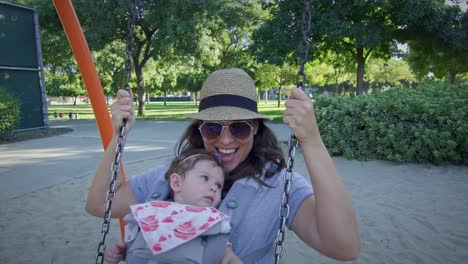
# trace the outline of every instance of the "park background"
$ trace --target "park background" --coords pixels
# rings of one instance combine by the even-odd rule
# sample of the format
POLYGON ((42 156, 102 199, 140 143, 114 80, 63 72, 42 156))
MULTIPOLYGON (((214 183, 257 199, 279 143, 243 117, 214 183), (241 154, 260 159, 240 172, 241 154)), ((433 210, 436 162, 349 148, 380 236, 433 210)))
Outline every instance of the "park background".
MULTIPOLYGON (((401 162, 420 162, 466 164, 468 148, 467 108, 468 20, 464 1, 324 1, 310 2, 311 25, 307 39, 310 49, 304 72, 306 77, 305 92, 314 99, 317 116, 324 140, 333 155, 362 160, 383 159, 401 162)), ((175 105, 194 111, 188 104, 176 104, 171 101, 191 100, 195 106, 202 82, 211 71, 221 68, 238 67, 244 69, 254 78, 261 100, 271 107, 263 113, 271 114, 275 122, 281 122, 282 100, 287 98, 289 88, 296 85, 298 79, 299 59, 305 56, 299 51, 304 50, 303 27, 304 4, 299 1, 148 1, 138 0, 135 12, 135 27, 131 60, 133 68, 130 86, 134 94, 138 119, 160 118, 152 110, 159 100, 170 112, 175 105), (277 102, 276 110, 269 100, 277 102)), ((125 84, 124 72, 129 1, 74 1, 75 9, 92 52, 103 90, 109 104, 118 89, 125 84)), ((11 2, 36 8, 38 15, 47 101, 48 118, 55 118, 55 101, 71 99, 74 105, 87 101, 87 92, 52 1, 20 0, 11 2)), ((27 112, 28 106, 15 103, 15 98, 0 88, 3 108, 2 132, 14 130, 18 120, 27 112)), ((85 119, 78 106, 76 110, 62 111, 66 118, 72 112, 85 119)))
MULTIPOLYGON (((356 263, 451 263, 464 263, 466 259, 468 204, 466 192, 467 181, 468 125, 467 44, 468 18, 464 1, 423 0, 419 1, 328 1, 311 1, 311 49, 305 72, 307 77, 306 92, 313 100, 322 136, 344 178, 358 213, 364 254, 356 263)), ((197 94, 205 77, 218 68, 238 67, 244 69, 254 78, 259 92, 260 112, 273 118, 273 123, 281 123, 281 115, 289 88, 295 86, 298 67, 298 46, 301 41, 301 20, 303 9, 301 1, 147 1, 139 0, 132 61, 134 68, 130 85, 134 93, 138 119, 157 123, 145 123, 165 129, 168 120, 181 120, 186 112, 195 112, 197 108, 197 94)), ((45 87, 49 105, 45 105, 50 126, 38 130, 66 127, 75 131, 48 141, 32 141, 1 145, 0 173, 4 176, 24 177, 19 168, 29 159, 18 156, 20 149, 31 155, 37 152, 53 162, 51 168, 59 166, 46 148, 60 142, 72 149, 69 162, 75 163, 81 146, 89 146, 83 141, 73 144, 74 140, 96 139, 97 135, 91 133, 79 134, 80 129, 91 125, 75 119, 94 119, 80 74, 52 1, 21 0, 5 2, 33 7, 37 10, 44 68, 45 87), (53 116, 55 112, 64 114, 62 118, 53 116), (69 119, 70 112, 79 114, 69 119)), ((31 192, 5 198, 0 207, 3 257, 6 263, 14 263, 23 246, 30 249, 36 245, 24 242, 28 225, 36 228, 32 235, 41 245, 22 263, 34 263, 34 257, 52 247, 52 261, 64 259, 58 252, 63 248, 71 254, 86 245, 76 247, 74 239, 62 240, 63 230, 77 236, 81 244, 89 243, 90 232, 97 233, 94 221, 82 211, 83 197, 91 176, 87 170, 70 180, 31 192), (63 224, 77 222, 88 230, 76 234, 63 224), (62 228, 48 237, 43 232, 50 229, 51 216, 58 216, 52 221, 62 228), (48 208, 43 210, 46 203, 56 205, 56 209, 48 208), (57 197, 62 203, 53 202, 51 197, 57 197)), ((118 88, 124 84, 123 72, 126 53, 127 1, 73 1, 93 56, 109 106, 118 88)), ((15 131, 15 126, 27 107, 0 88, 1 137, 8 138, 25 131, 15 131)), ((152 156, 141 163, 136 162, 130 172, 139 172, 145 162, 148 167, 159 161, 152 156)), ((156 143, 154 139, 141 136, 135 129, 135 141, 141 140, 141 147, 156 143)), ((296 263, 306 263, 311 252, 302 245, 299 250, 305 257, 296 263)), ((90 152, 100 150, 98 143, 84 149, 90 152)), ((313 258, 319 262, 332 263, 322 258, 313 258)))

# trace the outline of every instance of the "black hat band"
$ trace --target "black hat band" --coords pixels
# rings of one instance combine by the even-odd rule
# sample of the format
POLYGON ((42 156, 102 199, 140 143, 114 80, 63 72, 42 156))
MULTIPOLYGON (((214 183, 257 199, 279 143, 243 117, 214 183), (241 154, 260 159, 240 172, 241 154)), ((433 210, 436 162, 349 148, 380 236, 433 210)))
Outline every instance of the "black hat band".
POLYGON ((199 112, 206 109, 213 107, 222 106, 226 106, 237 107, 252 111, 253 112, 258 113, 257 104, 255 100, 250 99, 243 96, 228 94, 218 94, 220 95, 215 95, 203 98, 200 102, 199 108, 199 112))

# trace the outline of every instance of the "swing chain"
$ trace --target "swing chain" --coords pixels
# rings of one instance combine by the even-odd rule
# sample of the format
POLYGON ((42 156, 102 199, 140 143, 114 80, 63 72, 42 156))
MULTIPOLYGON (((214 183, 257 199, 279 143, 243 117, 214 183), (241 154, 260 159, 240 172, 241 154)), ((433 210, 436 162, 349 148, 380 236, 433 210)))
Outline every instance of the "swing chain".
POLYGON ((304 0, 304 9, 302 19, 302 39, 299 45, 299 60, 300 68, 297 74, 296 79, 297 87, 303 89, 306 83, 306 76, 304 71, 305 69, 305 65, 308 59, 310 44, 311 40, 309 36, 311 32, 311 19, 310 4, 310 0, 304 0))
POLYGON ((289 149, 288 153, 287 168, 283 176, 284 182, 284 189, 282 199, 282 203, 279 209, 280 223, 279 229, 277 233, 275 251, 275 264, 279 263, 281 257, 282 257, 285 245, 284 243, 286 222, 290 212, 289 203, 290 189, 294 176, 293 170, 295 154, 299 143, 296 137, 292 133, 288 142, 289 149))
POLYGON ((133 50, 134 39, 133 35, 135 27, 135 14, 137 10, 137 5, 136 0, 132 0, 129 2, 131 2, 128 16, 129 16, 127 27, 126 44, 126 59, 125 63, 124 72, 125 83, 123 88, 128 91, 130 91, 130 86, 129 84, 131 76, 132 66, 132 62, 131 62, 133 50))
POLYGON ((104 255, 105 243, 106 237, 109 231, 111 220, 111 209, 113 200, 115 196, 115 191, 117 179, 120 169, 120 164, 123 151, 123 147, 125 143, 125 126, 121 126, 120 129, 119 136, 116 138, 115 157, 111 167, 111 173, 112 171, 111 180, 109 185, 109 189, 106 194, 106 210, 104 215, 102 224, 101 229, 102 238, 98 246, 98 254, 96 260, 96 264, 102 264, 104 260, 104 255))
MULTIPOLYGON (((283 176, 284 180, 284 187, 282 199, 282 203, 279 209, 279 214, 280 222, 275 243, 275 264, 278 264, 284 252, 285 243, 284 243, 286 223, 290 212, 289 202, 290 192, 290 188, 294 177, 293 168, 295 155, 299 142, 292 132, 288 142, 289 147, 288 152, 287 168, 283 176)), ((304 7, 302 19, 302 40, 299 46, 300 62, 300 68, 296 77, 297 87, 303 89, 306 83, 306 76, 304 70, 306 61, 307 63, 310 44, 309 36, 311 28, 311 23, 310 0, 304 0, 304 7)))
MULTIPOLYGON (((97 251, 96 264, 104 264, 104 254, 106 237, 109 231, 111 220, 111 209, 113 200, 115 197, 115 191, 117 180, 120 170, 121 157, 124 149, 125 139, 126 120, 124 119, 119 131, 119 135, 116 139, 115 155, 114 160, 111 166, 111 178, 109 186, 109 189, 106 194, 106 207, 101 228, 102 239, 99 243, 97 251)), ((135 24, 135 20, 136 0, 131 0, 131 3, 129 7, 129 16, 127 28, 126 45, 126 58, 124 71, 125 83, 123 88, 129 91, 130 89, 129 83, 131 75, 132 66, 131 61, 133 42, 134 42, 133 35, 135 24)))

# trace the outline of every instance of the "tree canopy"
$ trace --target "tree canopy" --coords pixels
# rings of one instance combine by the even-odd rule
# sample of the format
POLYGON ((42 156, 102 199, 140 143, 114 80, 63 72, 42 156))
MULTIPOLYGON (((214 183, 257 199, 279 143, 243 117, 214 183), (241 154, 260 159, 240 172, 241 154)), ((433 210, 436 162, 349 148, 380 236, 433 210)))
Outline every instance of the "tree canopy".
MULTIPOLYGON (((132 61, 134 73, 130 83, 138 100, 138 114, 143 116, 146 95, 164 92, 189 91, 196 94, 206 76, 214 70, 221 68, 239 67, 245 70, 254 77, 260 89, 288 86, 291 81, 277 82, 280 70, 288 68, 288 72, 298 68, 298 46, 302 38, 301 28, 304 5, 302 1, 288 0, 251 0, 247 1, 229 0, 176 0, 172 1, 156 0, 137 0, 136 20, 132 61)), ((409 64, 419 80, 431 72, 438 78, 447 78, 453 83, 457 76, 467 72, 467 31, 468 19, 466 13, 456 5, 447 5, 445 0, 389 1, 316 0, 311 2, 310 9, 312 20, 310 39, 311 47, 306 73, 310 85, 339 85, 346 82, 354 84, 358 95, 365 92, 364 82, 381 82, 386 78, 406 78, 407 82, 414 81, 405 62, 399 62, 389 59, 397 55, 409 64), (397 46, 406 43, 409 50, 406 54, 398 51, 397 46), (388 73, 390 69, 404 67, 404 71, 388 73)), ((122 86, 129 1, 74 0, 73 3, 94 58, 106 95, 113 95, 118 88, 122 86)), ((78 86, 74 91, 84 91, 77 67, 52 1, 32 0, 9 1, 36 7, 39 15, 42 47, 46 76, 46 88, 49 94, 71 94, 65 87, 78 86)))

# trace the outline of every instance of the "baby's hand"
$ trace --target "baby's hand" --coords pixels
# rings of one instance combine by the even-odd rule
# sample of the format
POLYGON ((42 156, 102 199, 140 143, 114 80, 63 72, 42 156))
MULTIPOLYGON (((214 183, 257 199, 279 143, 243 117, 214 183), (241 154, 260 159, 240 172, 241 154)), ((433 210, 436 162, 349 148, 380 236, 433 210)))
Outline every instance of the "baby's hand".
POLYGON ((120 243, 113 244, 105 248, 104 257, 105 262, 109 264, 117 264, 121 261, 124 261, 126 256, 126 246, 125 242, 118 242, 120 243))
POLYGON ((225 249, 225 253, 221 261, 221 264, 243 264, 242 260, 236 255, 232 249, 231 245, 227 245, 225 249))

